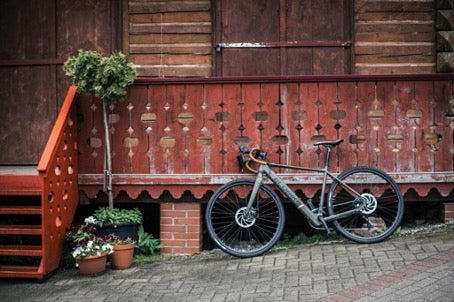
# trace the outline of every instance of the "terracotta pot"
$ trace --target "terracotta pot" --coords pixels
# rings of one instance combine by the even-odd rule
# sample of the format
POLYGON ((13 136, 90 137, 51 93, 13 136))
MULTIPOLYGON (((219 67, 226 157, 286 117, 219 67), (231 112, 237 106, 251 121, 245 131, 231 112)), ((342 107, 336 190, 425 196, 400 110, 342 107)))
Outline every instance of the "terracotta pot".
POLYGON ((106 262, 108 253, 106 252, 99 256, 89 256, 81 258, 79 257, 76 258, 76 261, 80 270, 83 275, 88 276, 97 276, 101 274, 105 271, 106 266, 106 262))
POLYGON ((115 245, 114 248, 114 252, 111 256, 112 268, 115 269, 126 269, 130 267, 131 266, 134 252, 135 243, 130 243, 132 244, 127 244, 115 245))

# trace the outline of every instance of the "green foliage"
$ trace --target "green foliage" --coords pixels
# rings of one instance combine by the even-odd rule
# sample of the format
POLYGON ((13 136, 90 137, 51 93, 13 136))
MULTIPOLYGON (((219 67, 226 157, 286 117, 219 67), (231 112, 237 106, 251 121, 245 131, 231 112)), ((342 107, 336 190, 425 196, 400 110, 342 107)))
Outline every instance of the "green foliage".
POLYGON ((115 224, 130 223, 134 223, 141 224, 143 220, 142 214, 138 208, 130 209, 124 209, 105 207, 101 207, 95 211, 93 215, 97 222, 100 227, 106 224, 115 224))
POLYGON ((64 64, 63 68, 67 75, 73 77, 73 83, 78 86, 78 90, 92 95, 101 99, 108 104, 112 104, 119 100, 123 100, 127 92, 127 87, 133 83, 137 75, 135 67, 126 57, 123 53, 117 52, 106 58, 101 54, 95 51, 89 51, 79 50, 78 56, 70 56, 64 64))
POLYGON ((155 239, 152 235, 144 231, 143 225, 140 225, 138 229, 138 241, 136 245, 136 249, 139 254, 150 256, 153 256, 159 253, 159 251, 162 247, 162 246, 159 239, 155 239))

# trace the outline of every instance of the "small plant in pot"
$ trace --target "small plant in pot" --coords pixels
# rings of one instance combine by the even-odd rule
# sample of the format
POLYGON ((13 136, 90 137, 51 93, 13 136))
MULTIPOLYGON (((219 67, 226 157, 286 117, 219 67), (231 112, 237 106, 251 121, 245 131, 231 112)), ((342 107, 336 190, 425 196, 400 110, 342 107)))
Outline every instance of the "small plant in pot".
POLYGON ((129 237, 135 241, 137 241, 138 237, 138 225, 142 224, 143 218, 142 214, 138 208, 130 209, 125 209, 105 207, 101 207, 95 211, 93 215, 96 220, 98 226, 97 229, 97 233, 101 236, 106 236, 110 234, 113 234, 123 240, 129 237))
POLYGON ((113 235, 115 234, 111 234, 103 238, 107 241, 113 245, 113 252, 111 256, 111 263, 113 269, 125 269, 129 268, 132 264, 134 252, 136 241, 129 237, 124 239, 120 239, 120 237, 113 235))

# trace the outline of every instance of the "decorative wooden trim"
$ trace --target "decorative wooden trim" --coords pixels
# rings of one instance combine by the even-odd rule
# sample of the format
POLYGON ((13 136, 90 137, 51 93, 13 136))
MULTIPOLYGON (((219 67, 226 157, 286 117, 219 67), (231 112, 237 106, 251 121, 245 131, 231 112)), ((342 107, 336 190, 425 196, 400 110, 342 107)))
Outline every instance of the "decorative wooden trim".
POLYGON ((159 78, 143 77, 135 79, 135 84, 139 85, 146 84, 152 85, 155 84, 185 84, 226 83, 277 83, 300 82, 319 82, 336 81, 340 82, 345 81, 383 81, 406 80, 413 81, 436 80, 454 80, 454 74, 450 73, 448 74, 391 74, 369 75, 348 74, 342 75, 323 75, 315 76, 311 75, 305 76, 251 76, 229 77, 205 77, 183 78, 159 78))
MULTIPOLYGON (((213 192, 220 186, 230 181, 241 178, 249 178, 253 179, 253 175, 247 174, 175 174, 171 175, 163 174, 113 174, 113 187, 114 195, 117 196, 121 191, 125 191, 131 198, 135 199, 143 192, 148 192, 152 198, 158 199, 165 191, 169 191, 172 196, 177 199, 181 197, 185 191, 190 191, 193 196, 199 199, 206 195, 209 191, 213 192)), ((442 196, 446 197, 451 193, 454 182, 454 172, 449 171, 445 172, 430 172, 410 173, 400 172, 389 173, 396 181, 404 194, 412 188, 421 196, 427 196, 431 189, 437 189, 442 196)), ((279 174, 282 180, 293 189, 303 191, 306 196, 312 197, 321 189, 322 175, 313 173, 291 174, 279 174)), ((88 197, 92 198, 97 195, 102 188, 104 176, 101 174, 79 174, 79 182, 80 190, 85 192, 88 197)), ((271 184, 268 180, 267 184, 271 184)))

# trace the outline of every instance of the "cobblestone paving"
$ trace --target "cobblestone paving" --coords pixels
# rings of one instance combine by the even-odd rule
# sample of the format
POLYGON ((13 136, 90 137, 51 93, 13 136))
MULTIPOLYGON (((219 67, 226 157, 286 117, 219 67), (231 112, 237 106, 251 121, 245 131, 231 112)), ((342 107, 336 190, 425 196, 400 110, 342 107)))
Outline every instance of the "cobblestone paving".
POLYGON ((61 270, 46 281, 41 283, 30 280, 0 280, 0 301, 149 301, 331 301, 454 301, 454 228, 447 229, 391 239, 381 243, 372 245, 361 245, 347 241, 341 242, 298 246, 285 250, 270 252, 262 256, 248 259, 234 258, 220 252, 206 253, 191 257, 177 257, 152 263, 136 265, 130 269, 122 271, 107 270, 103 275, 90 278, 81 276, 77 269, 61 270))

